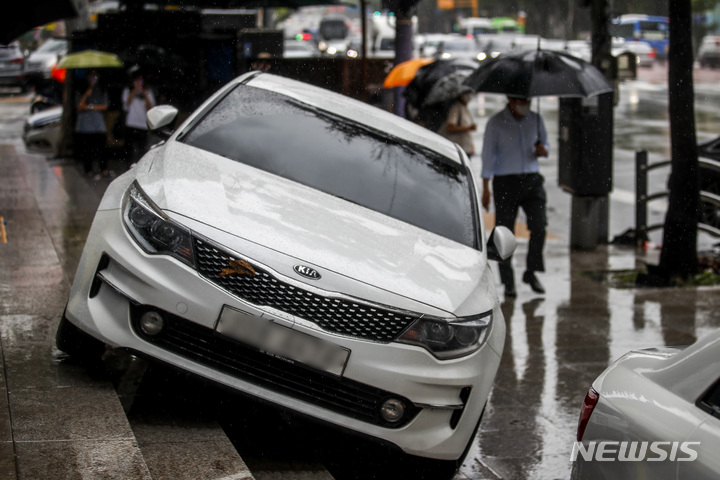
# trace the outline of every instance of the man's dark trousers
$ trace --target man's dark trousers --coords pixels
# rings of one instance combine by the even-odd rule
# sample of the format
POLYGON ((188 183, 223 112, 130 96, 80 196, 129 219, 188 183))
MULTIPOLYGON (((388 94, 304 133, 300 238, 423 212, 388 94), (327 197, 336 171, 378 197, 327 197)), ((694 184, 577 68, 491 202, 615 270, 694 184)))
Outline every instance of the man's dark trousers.
MULTIPOLYGON (((493 177, 493 190, 496 214, 496 224, 504 226, 513 231, 519 208, 523 209, 527 219, 527 224, 530 234, 526 264, 526 270, 533 272, 544 272, 543 250, 546 234, 547 219, 546 214, 546 207, 547 199, 542 175, 536 173, 532 174, 505 175, 493 177)), ((506 286, 515 286, 512 266, 512 257, 499 263, 501 281, 506 286)))

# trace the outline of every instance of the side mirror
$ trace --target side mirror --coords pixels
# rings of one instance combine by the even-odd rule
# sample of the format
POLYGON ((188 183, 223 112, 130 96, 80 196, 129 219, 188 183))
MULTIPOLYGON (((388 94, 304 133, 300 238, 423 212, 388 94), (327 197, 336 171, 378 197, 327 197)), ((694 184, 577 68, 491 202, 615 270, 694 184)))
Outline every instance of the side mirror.
POLYGON ((154 107, 147 112, 146 119, 148 128, 164 140, 166 140, 172 135, 173 131, 172 126, 176 119, 179 111, 174 107, 167 105, 160 105, 155 107, 154 107))
POLYGON ((487 243, 487 251, 488 259, 498 261, 506 260, 513 254, 517 246, 517 242, 512 232, 507 227, 501 226, 496 226, 491 233, 487 243))

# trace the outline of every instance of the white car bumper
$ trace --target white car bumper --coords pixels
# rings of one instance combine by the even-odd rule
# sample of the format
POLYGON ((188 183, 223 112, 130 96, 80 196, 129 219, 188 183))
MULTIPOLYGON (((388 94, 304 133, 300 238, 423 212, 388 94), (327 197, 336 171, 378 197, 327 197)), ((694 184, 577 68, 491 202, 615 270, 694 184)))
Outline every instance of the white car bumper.
POLYGON ((287 321, 287 316, 251 305, 200 275, 197 271, 167 256, 146 254, 124 228, 120 210, 99 210, 96 216, 75 279, 66 314, 72 324, 113 347, 124 348, 149 356, 288 409, 395 444, 408 454, 443 460, 458 460, 471 439, 488 397, 499 363, 505 331, 504 319, 497 303, 494 309, 492 326, 486 341, 479 350, 465 357, 441 361, 422 348, 398 343, 382 343, 355 339, 330 333, 308 323, 287 321), (249 312, 269 314, 274 321, 350 351, 342 377, 322 372, 239 345, 215 332, 218 320, 225 306, 249 312), (138 312, 150 305, 172 321, 171 335, 162 334, 159 340, 143 338, 136 328, 138 312), (390 396, 410 402, 408 418, 397 425, 384 424, 378 417, 379 403, 390 396))

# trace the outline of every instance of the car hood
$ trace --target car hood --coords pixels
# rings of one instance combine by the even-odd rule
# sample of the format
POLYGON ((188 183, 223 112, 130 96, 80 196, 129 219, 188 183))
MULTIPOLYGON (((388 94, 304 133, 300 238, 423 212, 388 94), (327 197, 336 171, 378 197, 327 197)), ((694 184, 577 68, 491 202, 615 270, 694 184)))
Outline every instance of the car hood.
MULTIPOLYGON (((152 150, 136 168, 135 177, 142 188, 160 208, 172 215, 191 218, 202 234, 212 237, 214 228, 236 237, 320 268, 455 314, 476 296, 487 296, 487 292, 477 290, 490 288, 481 281, 488 264, 482 252, 341 199, 254 168, 178 142, 171 142, 165 146, 152 150)), ((253 252, 237 252, 251 257, 253 252)))

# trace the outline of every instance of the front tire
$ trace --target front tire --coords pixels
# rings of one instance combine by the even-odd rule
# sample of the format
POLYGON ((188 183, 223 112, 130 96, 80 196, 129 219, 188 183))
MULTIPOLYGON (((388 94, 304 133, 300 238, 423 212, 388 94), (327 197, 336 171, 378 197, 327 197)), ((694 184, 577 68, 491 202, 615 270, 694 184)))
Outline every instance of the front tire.
POLYGON ((105 350, 105 344, 86 333, 71 323, 64 312, 56 333, 56 347, 73 358, 83 361, 99 361, 105 350))

